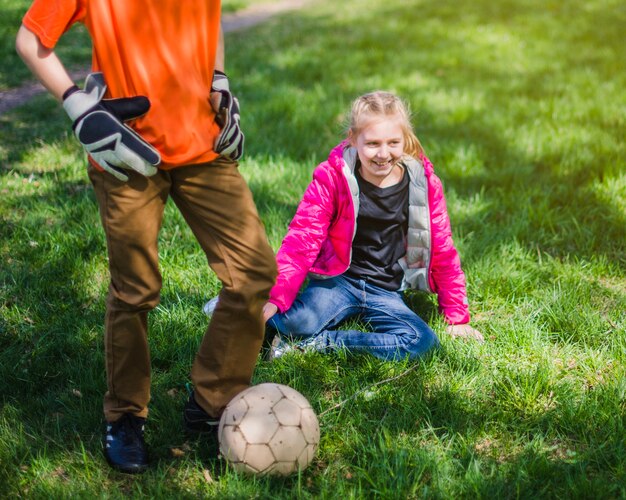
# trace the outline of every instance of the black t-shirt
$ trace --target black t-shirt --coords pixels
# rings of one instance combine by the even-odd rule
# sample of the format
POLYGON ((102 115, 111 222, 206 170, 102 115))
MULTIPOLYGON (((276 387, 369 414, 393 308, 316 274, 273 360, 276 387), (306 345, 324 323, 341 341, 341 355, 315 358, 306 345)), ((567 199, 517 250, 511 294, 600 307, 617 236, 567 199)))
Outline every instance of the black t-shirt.
POLYGON ((351 278, 364 279, 373 284, 387 290, 398 290, 402 284, 403 271, 398 261, 406 252, 406 235, 408 227, 408 215, 409 177, 405 170, 402 180, 397 184, 384 188, 380 188, 364 180, 360 174, 360 163, 356 163, 355 174, 360 190, 359 199, 360 203, 357 221, 357 229, 352 246, 352 259, 350 267, 345 274, 351 278))

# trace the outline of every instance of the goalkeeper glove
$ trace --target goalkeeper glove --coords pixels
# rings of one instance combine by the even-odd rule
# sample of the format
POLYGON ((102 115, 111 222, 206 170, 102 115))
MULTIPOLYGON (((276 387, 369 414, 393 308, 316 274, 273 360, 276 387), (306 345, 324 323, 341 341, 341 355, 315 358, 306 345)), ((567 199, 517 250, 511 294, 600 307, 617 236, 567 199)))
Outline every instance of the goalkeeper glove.
POLYGON ((151 106, 146 96, 102 100, 106 87, 102 73, 92 73, 86 77, 84 91, 73 85, 63 96, 63 106, 73 123, 74 133, 85 150, 98 165, 121 181, 128 181, 127 170, 133 170, 145 176, 153 176, 157 171, 156 167, 162 160, 157 150, 144 140, 123 122, 142 116, 151 106))
POLYGON ((229 84, 227 76, 219 70, 215 70, 211 89, 212 95, 219 93, 218 104, 216 108, 216 121, 220 127, 221 131, 215 142, 214 150, 218 153, 233 160, 239 160, 243 154, 244 142, 245 138, 240 126, 240 113, 238 100, 232 94, 229 89, 229 84))

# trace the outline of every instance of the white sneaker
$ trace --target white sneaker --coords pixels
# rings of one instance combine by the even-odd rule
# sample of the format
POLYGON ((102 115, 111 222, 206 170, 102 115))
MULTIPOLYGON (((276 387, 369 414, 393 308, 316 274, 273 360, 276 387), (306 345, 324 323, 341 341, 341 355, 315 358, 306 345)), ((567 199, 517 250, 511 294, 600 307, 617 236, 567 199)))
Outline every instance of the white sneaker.
POLYGON ((294 344, 293 349, 303 352, 316 352, 325 353, 328 348, 324 343, 320 336, 313 336, 294 344))
POLYGON ((289 344, 284 340, 277 335, 272 343, 271 349, 270 360, 277 359, 289 353, 296 351, 296 349, 289 344), (276 343, 276 338, 279 340, 276 343))
POLYGON ((203 308, 203 312, 208 316, 211 317, 217 305, 219 300, 219 296, 217 296, 206 302, 206 303, 203 308))
POLYGON ((276 342, 275 338, 271 348, 271 354, 270 359, 277 359, 287 354, 294 353, 320 352, 323 353, 327 351, 327 346, 323 345, 321 338, 317 337, 312 337, 302 341, 294 343, 289 343, 281 338, 276 342))

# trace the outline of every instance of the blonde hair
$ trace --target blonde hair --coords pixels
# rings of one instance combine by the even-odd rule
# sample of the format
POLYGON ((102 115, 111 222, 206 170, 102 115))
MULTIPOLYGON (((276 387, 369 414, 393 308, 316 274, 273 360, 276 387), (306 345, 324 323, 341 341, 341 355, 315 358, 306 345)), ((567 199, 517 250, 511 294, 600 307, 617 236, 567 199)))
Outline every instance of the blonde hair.
POLYGON ((349 136, 355 138, 371 120, 381 117, 398 117, 402 128, 405 144, 404 150, 405 154, 417 158, 424 153, 423 147, 414 132, 410 119, 410 114, 408 106, 398 97, 390 92, 382 91, 375 91, 363 95, 359 97, 353 102, 352 106, 348 131, 349 136))

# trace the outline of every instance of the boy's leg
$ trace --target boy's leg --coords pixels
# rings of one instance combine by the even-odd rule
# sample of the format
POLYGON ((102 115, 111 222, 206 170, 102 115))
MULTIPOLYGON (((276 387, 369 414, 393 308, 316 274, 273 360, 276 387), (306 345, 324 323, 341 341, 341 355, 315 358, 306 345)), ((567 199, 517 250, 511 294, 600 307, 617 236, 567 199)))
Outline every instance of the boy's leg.
POLYGON ((195 401, 212 417, 218 417, 226 404, 237 394, 249 386, 264 335, 262 308, 267 300, 276 275, 275 257, 267 239, 263 225, 258 215, 250 190, 238 170, 237 163, 222 157, 209 164, 195 165, 172 170, 172 188, 171 195, 206 254, 209 264, 222 282, 219 303, 213 314, 192 367, 191 377, 195 387, 195 401))
POLYGON ((126 413, 145 418, 150 394, 150 359, 147 340, 147 313, 158 304, 161 285, 161 278, 158 268, 157 237, 161 222, 169 184, 167 173, 161 171, 149 179, 130 171, 128 182, 120 182, 108 173, 101 173, 90 166, 89 173, 95 192, 106 237, 111 278, 105 321, 105 358, 107 378, 107 392, 104 399, 105 419, 112 423, 126 413))

